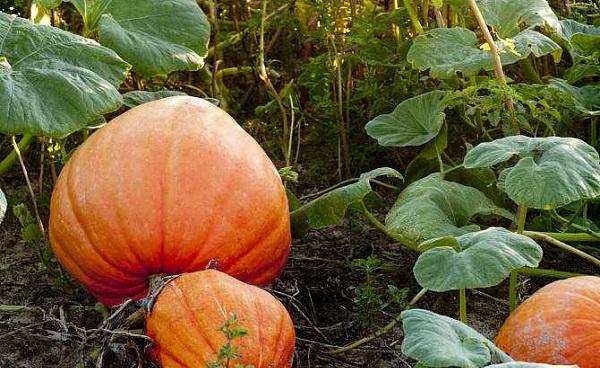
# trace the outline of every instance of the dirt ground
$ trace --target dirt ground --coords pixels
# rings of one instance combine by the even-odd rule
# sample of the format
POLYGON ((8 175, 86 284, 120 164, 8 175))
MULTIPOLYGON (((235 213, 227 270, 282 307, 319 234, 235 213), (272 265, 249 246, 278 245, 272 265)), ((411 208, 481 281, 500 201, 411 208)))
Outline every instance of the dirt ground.
MULTIPOLYGON (((393 265, 378 276, 383 284, 392 284, 399 288, 409 288, 408 299, 412 298, 420 289, 412 276, 412 266, 416 259, 416 255, 402 249, 357 217, 352 217, 342 226, 312 233, 305 238, 294 241, 289 261, 281 278, 268 289, 287 306, 293 318, 297 332, 297 348, 294 366, 299 368, 328 367, 412 367, 412 362, 399 351, 403 336, 401 326, 397 326, 389 333, 345 354, 333 356, 327 353, 330 349, 341 346, 367 335, 388 323, 402 308, 398 307, 386 308, 384 312, 375 312, 369 324, 362 323, 353 301, 352 287, 361 283, 365 276, 351 266, 351 260, 376 255, 384 262, 393 265)), ((154 366, 145 359, 145 347, 149 342, 143 338, 143 325, 132 326, 127 336, 110 332, 124 315, 135 310, 135 306, 130 306, 109 323, 105 321, 108 313, 72 281, 60 284, 40 268, 36 250, 22 241, 20 235, 20 226, 12 214, 8 214, 0 229, 0 368, 97 367, 131 368, 154 366)), ((469 324, 492 339, 507 315, 506 284, 497 287, 469 293, 469 324)), ((457 316, 458 293, 429 293, 416 306, 455 317, 457 316)), ((521 291, 523 295, 528 295, 550 280, 523 280, 521 291)), ((579 272, 591 272, 581 267, 581 262, 576 262, 579 272)), ((15 194, 7 187, 9 197, 15 194)))

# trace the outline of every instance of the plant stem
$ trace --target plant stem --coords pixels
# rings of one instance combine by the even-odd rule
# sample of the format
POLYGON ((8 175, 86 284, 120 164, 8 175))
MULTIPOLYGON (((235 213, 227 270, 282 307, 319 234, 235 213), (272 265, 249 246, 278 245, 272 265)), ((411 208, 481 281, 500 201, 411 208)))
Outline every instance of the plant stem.
POLYGON ((597 146, 598 140, 598 127, 597 129, 598 120, 596 117, 592 117, 590 128, 590 144, 595 147, 597 146))
POLYGON ((593 264, 598 267, 600 267, 600 259, 594 257, 574 247, 553 238, 543 233, 529 232, 533 234, 527 235, 533 239, 534 239, 543 241, 551 245, 555 246, 575 255, 593 264))
POLYGON ((419 252, 418 245, 414 243, 400 234, 394 232, 390 232, 383 223, 382 223, 368 210, 362 201, 360 206, 363 213, 374 227, 381 232, 399 243, 403 246, 409 249, 414 251, 419 252))
MULTIPOLYGON (((385 334, 394 328, 401 320, 401 313, 395 317, 386 325, 380 329, 369 335, 352 343, 346 345, 340 348, 328 351, 329 354, 335 355, 343 353, 353 349, 364 344, 373 340, 385 334)), ((423 288, 413 298, 403 310, 404 311, 409 309, 415 305, 427 292, 427 289, 423 288)))
POLYGON ((581 231, 595 238, 597 240, 595 241, 600 241, 600 233, 594 231, 587 227, 582 226, 578 224, 573 223, 572 220, 569 220, 563 217, 554 210, 551 213, 554 218, 571 228, 581 231))
POLYGON ((578 276, 582 276, 585 274, 562 271, 548 269, 544 269, 524 267, 517 270, 518 274, 535 277, 544 277, 560 279, 564 279, 578 276))
POLYGON ((267 5, 267 0, 262 0, 262 11, 260 31, 259 54, 259 76, 275 100, 282 115, 283 129, 282 147, 285 160, 288 163, 290 153, 287 149, 286 140, 289 135, 289 124, 287 114, 281 98, 270 80, 265 64, 265 49, 264 42, 267 5))
POLYGON ((16 154, 26 180, 26 182, 33 204, 34 212, 37 222, 37 223, 43 237, 45 237, 45 231, 43 223, 40 216, 35 196, 31 182, 18 145, 16 141, 15 136, 12 136, 11 139, 14 150, 16 154))
POLYGON ((510 274, 509 279, 509 312, 510 312, 514 311, 517 305, 517 291, 518 273, 516 270, 512 270, 510 274))
POLYGON ((460 321, 466 324, 467 322, 467 305, 466 290, 464 289, 459 289, 459 315, 460 321))
POLYGON ((587 242, 599 242, 600 240, 598 238, 587 233, 567 233, 547 232, 525 231, 524 230, 523 235, 533 238, 539 234, 543 234, 551 237, 555 239, 560 241, 587 242))
MULTIPOLYGON (((518 274, 517 270, 511 270, 509 278, 509 311, 512 312, 516 308, 517 304, 517 290, 518 274)), ((526 206, 519 206, 518 210, 517 231, 518 234, 523 234, 528 210, 526 206)))
POLYGON ((412 24, 414 31, 418 34, 422 34, 424 31, 422 26, 415 9, 411 1, 412 0, 403 0, 403 3, 406 9, 412 24))
POLYGON ((434 143, 436 152, 436 154, 439 166, 440 174, 440 179, 442 179, 443 180, 445 175, 444 168, 444 164, 439 150, 437 144, 434 143))
MULTIPOLYGON (((17 154, 15 150, 12 150, 0 163, 0 176, 6 173, 14 164, 17 160, 17 154)), ((34 136, 29 134, 24 134, 20 140, 17 145, 21 153, 27 150, 34 138, 34 136)))
MULTIPOLYGON (((493 63, 496 78, 499 84, 503 87, 507 86, 506 78, 504 72, 498 48, 489 30, 481 12, 475 0, 468 0, 471 9, 483 34, 485 40, 489 45, 493 63)), ((510 112, 514 112, 514 106, 511 99, 507 98, 505 102, 510 112)))

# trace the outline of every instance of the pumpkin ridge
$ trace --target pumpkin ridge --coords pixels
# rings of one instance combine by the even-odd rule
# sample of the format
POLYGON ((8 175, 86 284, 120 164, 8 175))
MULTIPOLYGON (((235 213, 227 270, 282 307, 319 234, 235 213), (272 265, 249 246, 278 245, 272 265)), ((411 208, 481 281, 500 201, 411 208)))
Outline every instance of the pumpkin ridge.
MULTIPOLYGON (((121 235, 121 237, 129 251, 139 263, 140 266, 145 270, 144 275, 146 277, 150 276, 148 274, 151 269, 144 259, 136 250, 136 248, 131 246, 132 242, 130 241, 131 237, 124 225, 127 221, 123 220, 126 218, 122 214, 119 206, 115 206, 115 214, 118 218, 117 225, 121 235)), ((112 197, 113 203, 120 203, 118 188, 117 186, 109 186, 107 189, 110 196, 112 197)), ((118 143, 115 140, 115 134, 109 135, 108 146, 116 147, 118 143)), ((118 162, 118 157, 113 157, 111 154, 110 158, 110 162, 118 162)), ((114 150, 111 150, 112 154, 116 154, 114 150)), ((101 143, 107 140, 103 141, 99 139, 101 143)), ((102 133, 101 131, 96 134, 102 133)), ((145 285, 148 285, 147 281, 145 285)))
MULTIPOLYGON (((175 292, 179 294, 179 298, 178 298, 186 311, 186 313, 192 317, 191 320, 194 325, 194 329, 199 336, 205 341, 214 354, 218 355, 218 349, 212 344, 210 339, 202 333, 204 331, 201 327, 200 321, 196 318, 196 314, 192 313, 191 305, 187 298, 187 293, 178 286, 173 283, 172 284, 175 292)), ((211 282, 205 284, 205 285, 212 286, 211 282)), ((214 298, 214 290, 212 293, 214 298)))
MULTIPOLYGON (((596 305, 600 306, 600 300, 597 300, 590 296, 576 292, 576 290, 570 290, 562 291, 561 289, 561 295, 564 294, 573 296, 579 299, 584 299, 589 301, 596 305)), ((545 296, 552 297, 553 291, 553 289, 551 289, 541 295, 541 296, 545 296)), ((585 291, 589 289, 583 285, 579 288, 583 291, 585 291)))
MULTIPOLYGON (((191 261, 182 268, 182 271, 185 271, 189 269, 198 262, 199 258, 205 256, 206 250, 211 241, 214 234, 216 234, 214 227, 217 219, 220 218, 219 215, 210 216, 209 222, 207 227, 209 230, 207 231, 205 236, 200 243, 203 247, 198 247, 198 251, 191 261)), ((233 196, 227 195, 234 183, 230 182, 225 186, 220 186, 221 190, 218 194, 214 195, 215 199, 215 203, 220 203, 220 208, 225 208, 229 202, 233 199, 233 196)), ((202 265, 205 266, 209 264, 207 263, 212 260, 208 260, 206 265, 202 265)))
POLYGON ((281 313, 280 312, 279 317, 280 317, 278 322, 279 332, 277 336, 276 343, 275 347, 276 346, 277 348, 273 357, 274 362, 275 361, 280 362, 282 358, 285 346, 281 343, 282 339, 281 339, 283 331, 283 321, 285 316, 281 313))
POLYGON ((262 323, 262 317, 263 315, 261 306, 259 301, 257 297, 254 300, 254 307, 256 311, 256 327, 260 349, 259 356, 259 360, 257 368, 262 368, 263 352, 263 335, 262 333, 260 324, 262 323))
POLYGON ((162 364, 162 358, 160 355, 165 355, 179 365, 184 368, 186 367, 185 363, 181 361, 177 355, 169 350, 168 346, 160 345, 154 342, 153 343, 155 344, 154 348, 159 348, 160 346, 160 351, 159 359, 162 364))
POLYGON ((81 229, 84 236, 87 241, 90 245, 90 247, 96 254, 101 259, 108 265, 114 269, 119 273, 124 275, 136 277, 136 276, 140 276, 139 274, 130 272, 130 267, 127 272, 120 269, 123 268, 116 265, 110 260, 101 252, 98 249, 95 244, 91 240, 86 227, 82 221, 81 217, 74 200, 73 199, 73 187, 69 185, 71 181, 71 177, 73 174, 73 170, 70 170, 67 174, 66 178, 67 186, 66 192, 67 195, 65 196, 75 220, 81 229))
MULTIPOLYGON (((258 246, 264 241, 269 238, 270 235, 276 234, 278 235, 277 231, 272 230, 279 230, 279 227, 273 227, 274 224, 280 222, 284 224, 286 221, 279 216, 273 215, 276 211, 272 211, 270 217, 265 222, 262 227, 260 235, 241 252, 232 260, 233 262, 229 264, 226 263, 222 266, 229 269, 233 268, 245 257, 252 253, 252 251, 259 248, 258 246)), ((271 264, 265 264, 265 268, 271 266, 271 264)), ((257 271, 261 269, 258 267, 253 270, 257 271)))

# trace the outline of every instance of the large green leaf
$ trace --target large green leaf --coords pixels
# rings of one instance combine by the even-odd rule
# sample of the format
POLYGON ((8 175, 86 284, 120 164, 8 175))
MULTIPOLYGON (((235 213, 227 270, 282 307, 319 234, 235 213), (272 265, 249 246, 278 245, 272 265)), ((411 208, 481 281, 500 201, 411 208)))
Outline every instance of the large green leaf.
POLYGON ((110 49, 101 46, 96 42, 56 28, 47 26, 34 26, 27 20, 0 13, 0 132, 7 134, 27 133, 46 136, 61 137, 85 127, 88 122, 100 119, 102 114, 116 110, 123 102, 116 88, 124 79, 129 65, 110 49))
POLYGON ((188 94, 178 91, 160 90, 162 91, 131 91, 123 94, 124 105, 131 108, 146 103, 156 100, 168 97, 177 96, 185 96, 188 94))
POLYGON ((57 7, 64 1, 62 0, 35 0, 36 3, 47 9, 52 9, 57 7))
POLYGON ((522 24, 529 27, 544 26, 557 30, 561 27, 560 26, 558 19, 546 0, 529 0, 525 1, 513 0, 477 0, 477 3, 487 23, 494 28, 501 38, 513 37, 521 31, 522 24))
POLYGON ((402 353, 429 367, 481 367, 494 361, 509 362, 513 360, 500 350, 490 341, 470 327, 454 319, 421 309, 412 309, 402 312, 401 316, 405 336, 401 347, 402 353))
POLYGON ((369 180, 379 176, 384 176, 402 178, 401 174, 390 168, 379 168, 367 173, 363 174, 357 182, 338 188, 315 199, 299 208, 291 213, 292 230, 295 236, 301 236, 314 229, 318 229, 337 225, 341 223, 350 207, 360 205, 367 196, 373 192, 369 180))
POLYGON ((600 195, 600 159, 597 151, 585 142, 575 138, 550 137, 544 138, 532 138, 524 136, 512 136, 490 142, 482 143, 468 152, 464 160, 464 166, 468 168, 481 167, 490 167, 508 160, 515 156, 521 157, 514 166, 504 169, 500 174, 497 185, 514 201, 520 205, 540 209, 554 209, 578 200, 595 198, 600 195))
POLYGON ((446 236, 459 236, 480 229, 475 225, 468 225, 471 218, 477 215, 488 215, 493 214, 511 218, 512 214, 506 210, 497 206, 483 194, 479 190, 456 183, 442 180, 438 174, 432 174, 409 185, 399 196, 396 202, 386 217, 385 225, 388 230, 401 234, 417 244, 429 239, 446 236))
POLYGON ((576 108, 580 113, 591 116, 600 116, 600 85, 591 85, 580 87, 573 86, 569 84, 565 80, 554 78, 553 77, 548 85, 559 90, 572 99, 576 108))
POLYGON ((210 26, 207 18, 195 0, 70 0, 82 15, 88 32, 97 31, 100 43, 115 50, 118 54, 133 65, 134 70, 144 76, 165 75, 176 70, 199 70, 203 65, 203 57, 206 55, 210 36, 210 26))
POLYGON ((422 287, 439 292, 462 289, 484 288, 494 286, 501 282, 509 275, 512 270, 523 267, 537 267, 543 255, 541 247, 533 240, 525 236, 511 232, 503 228, 488 228, 488 229, 455 237, 448 237, 432 239, 421 244, 420 248, 424 249, 431 248, 419 256, 414 268, 414 273, 417 281, 422 287))
POLYGON ((570 19, 560 20, 560 26, 558 33, 567 43, 567 47, 574 58, 577 58, 581 55, 591 54, 600 50, 600 27, 580 23, 570 19))
MULTIPOLYGON (((451 77, 459 71, 465 75, 474 75, 483 70, 493 70, 493 64, 491 53, 480 48, 477 36, 473 31, 455 26, 454 28, 439 28, 433 29, 415 38, 407 56, 407 60, 412 63, 415 68, 422 70, 429 70, 432 77, 443 78, 451 77)), ((537 57, 549 54, 560 55, 561 47, 545 35, 532 30, 525 30, 511 37, 514 43, 514 51, 502 40, 497 41, 503 66, 527 58, 531 53, 537 57)))
POLYGON ((431 140, 437 136, 444 123, 445 116, 444 111, 448 104, 451 94, 445 91, 432 91, 406 100, 400 103, 392 113, 378 116, 366 124, 365 128, 369 136, 378 140, 378 143, 383 146, 393 146, 398 147, 415 146, 419 146, 431 140))

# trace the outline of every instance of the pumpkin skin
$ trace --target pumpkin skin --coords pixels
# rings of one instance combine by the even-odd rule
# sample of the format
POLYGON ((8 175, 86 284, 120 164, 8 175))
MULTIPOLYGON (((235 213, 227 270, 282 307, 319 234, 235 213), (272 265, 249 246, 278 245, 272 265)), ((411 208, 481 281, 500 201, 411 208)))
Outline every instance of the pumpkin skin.
POLYGON ((62 171, 55 186, 51 201, 49 235, 53 250, 63 266, 98 299, 106 305, 115 305, 129 298, 139 299, 147 294, 148 280, 152 274, 174 274, 205 269, 209 263, 243 281, 259 285, 268 284, 280 274, 286 262, 291 242, 288 205, 283 185, 273 164, 258 144, 226 112, 203 99, 177 96, 143 104, 119 116, 91 136, 77 150, 62 171))
POLYGON ((590 276, 581 276, 554 282, 542 288, 535 293, 515 310, 504 323, 496 339, 496 344, 515 360, 541 363, 560 364, 576 364, 581 368, 600 368, 600 277, 590 276))
POLYGON ((221 272, 213 270, 206 270, 181 275, 167 284, 159 294, 146 318, 146 333, 154 341, 150 353, 152 358, 163 368, 191 368, 206 367, 208 363, 217 361, 217 353, 226 342, 226 338, 219 329, 230 317, 230 313, 235 313, 238 319, 238 326, 248 329, 248 335, 232 340, 232 344, 237 347, 241 359, 230 362, 232 367, 237 364, 252 365, 256 368, 291 368, 295 342, 295 333, 293 323, 285 307, 269 293, 257 287, 246 284, 221 272))

